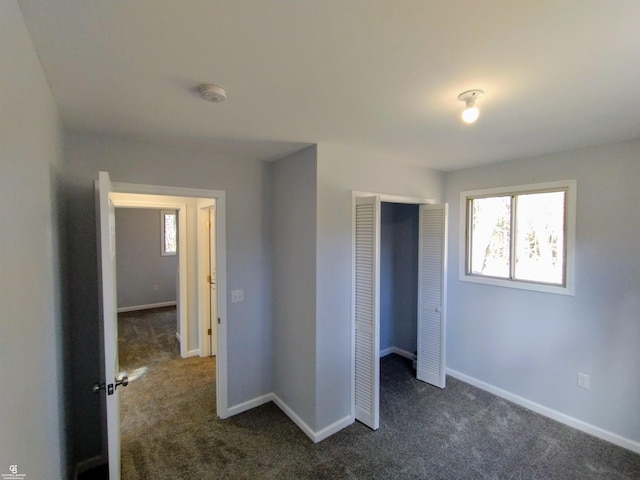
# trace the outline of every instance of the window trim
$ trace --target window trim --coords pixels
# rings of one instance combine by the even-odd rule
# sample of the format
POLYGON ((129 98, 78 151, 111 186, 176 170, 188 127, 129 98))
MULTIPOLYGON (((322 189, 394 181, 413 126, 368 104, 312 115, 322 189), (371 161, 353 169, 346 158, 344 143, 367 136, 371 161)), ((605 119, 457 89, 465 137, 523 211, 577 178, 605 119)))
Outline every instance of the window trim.
MULTIPOLYGON (((541 183, 464 191, 460 192, 459 280, 468 282, 548 293, 574 296, 575 292, 575 240, 577 181, 575 179, 541 183), (507 279, 469 274, 467 265, 469 249, 469 228, 468 207, 469 199, 505 195, 520 195, 528 193, 539 193, 566 190, 565 229, 565 285, 556 285, 513 279, 507 279)), ((510 245, 513 251, 514 242, 510 245)), ((512 224, 514 213, 512 212, 512 224)))
POLYGON ((176 220, 176 241, 177 243, 178 221, 178 212, 174 210, 165 210, 160 211, 161 243, 161 256, 173 256, 177 255, 177 247, 175 251, 166 251, 165 226, 165 215, 171 215, 175 216, 176 220))

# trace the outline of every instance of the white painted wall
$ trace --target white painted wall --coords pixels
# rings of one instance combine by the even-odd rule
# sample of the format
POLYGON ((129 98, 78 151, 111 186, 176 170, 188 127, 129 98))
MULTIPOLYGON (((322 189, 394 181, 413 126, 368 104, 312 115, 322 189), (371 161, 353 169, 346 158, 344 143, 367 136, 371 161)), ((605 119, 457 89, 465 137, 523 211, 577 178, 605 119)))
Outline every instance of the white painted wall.
POLYGON ((99 170, 109 171, 113 182, 150 184, 226 191, 227 265, 228 294, 235 289, 244 289, 244 302, 232 303, 228 297, 228 390, 230 407, 271 392, 271 316, 268 239, 267 231, 270 220, 270 210, 265 200, 265 164, 257 161, 243 161, 212 154, 202 149, 175 148, 125 140, 110 136, 65 132, 65 180, 68 193, 68 246, 70 254, 70 321, 75 332, 72 349, 76 368, 74 375, 76 389, 74 393, 76 459, 81 460, 100 454, 101 447, 99 399, 89 392, 99 370, 95 227, 95 214, 93 204, 93 182, 99 170))
POLYGON ((118 308, 142 306, 176 301, 176 284, 178 273, 178 255, 162 255, 161 220, 161 211, 156 209, 136 208, 116 208, 116 239, 117 299, 118 308))
POLYGON ((352 330, 351 311, 352 211, 352 190, 372 192, 443 200, 444 174, 424 167, 395 163, 393 157, 375 153, 349 149, 334 145, 322 144, 318 146, 317 203, 317 251, 316 346, 317 398, 316 429, 320 430, 351 415, 351 341, 352 330))
POLYGON ((311 429, 315 429, 316 383, 316 236, 316 147, 314 146, 270 164, 272 179, 272 222, 273 334, 273 393, 304 421, 311 429))
POLYGON ((60 248, 61 222, 59 174, 62 156, 62 137, 57 110, 17 4, 15 0, 3 0, 0 4, 0 62, 2 69, 0 76, 0 223, 3 227, 0 237, 0 271, 2 275, 0 337, 0 472, 9 474, 9 466, 14 465, 29 479, 43 478, 62 479, 67 477, 68 448, 65 433, 64 374, 66 362, 63 353, 64 307, 60 248))
POLYGON ((640 141, 586 149, 452 172, 446 175, 446 198, 450 205, 447 352, 447 366, 464 374, 546 407, 636 442, 640 442, 640 346, 640 207, 640 188, 640 141), (459 231, 459 193, 466 190, 542 182, 577 178, 576 275, 575 296, 564 296, 463 282, 458 279, 458 249, 464 238, 459 231), (591 374, 591 390, 577 388, 577 371, 591 374))

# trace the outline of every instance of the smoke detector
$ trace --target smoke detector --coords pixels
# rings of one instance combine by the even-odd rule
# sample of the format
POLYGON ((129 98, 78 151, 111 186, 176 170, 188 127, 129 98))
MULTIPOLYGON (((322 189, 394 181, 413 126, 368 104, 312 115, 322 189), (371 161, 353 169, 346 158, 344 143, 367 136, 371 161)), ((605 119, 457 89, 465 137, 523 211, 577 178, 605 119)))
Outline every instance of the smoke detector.
POLYGON ((202 84, 197 87, 200 96, 205 100, 214 103, 220 103, 224 101, 227 97, 227 90, 223 87, 219 85, 215 84, 202 84))

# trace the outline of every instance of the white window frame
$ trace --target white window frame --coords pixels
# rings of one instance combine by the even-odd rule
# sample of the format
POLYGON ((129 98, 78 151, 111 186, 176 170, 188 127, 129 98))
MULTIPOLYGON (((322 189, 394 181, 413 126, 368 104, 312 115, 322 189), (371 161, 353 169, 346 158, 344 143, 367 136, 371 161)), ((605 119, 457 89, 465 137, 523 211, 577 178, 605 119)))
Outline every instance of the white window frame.
POLYGON ((459 277, 461 281, 541 292, 565 295, 574 295, 575 279, 575 240, 577 180, 563 180, 559 181, 467 191, 460 192, 460 231, 459 254, 459 277), (492 196, 520 195, 527 193, 541 193, 549 191, 556 191, 561 189, 566 190, 565 232, 565 285, 556 285, 511 279, 505 279, 472 274, 468 273, 469 236, 468 201, 474 198, 492 196))
POLYGON ((177 233, 178 227, 178 220, 177 211, 173 210, 160 210, 161 242, 161 256, 175 256, 177 253, 177 243, 178 237, 177 233), (171 215, 175 216, 176 220, 176 251, 171 252, 166 250, 165 227, 165 215, 171 215))

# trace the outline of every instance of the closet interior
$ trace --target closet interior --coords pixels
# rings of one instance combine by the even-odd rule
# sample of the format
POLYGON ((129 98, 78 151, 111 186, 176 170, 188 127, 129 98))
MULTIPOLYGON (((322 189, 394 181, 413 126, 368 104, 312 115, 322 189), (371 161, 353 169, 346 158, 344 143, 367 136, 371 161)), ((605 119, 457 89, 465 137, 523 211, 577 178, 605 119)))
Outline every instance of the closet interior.
POLYGON ((419 205, 382 202, 381 207, 380 252, 380 358, 393 353, 415 360, 417 348, 418 270, 419 260, 418 253, 419 231, 419 205))

